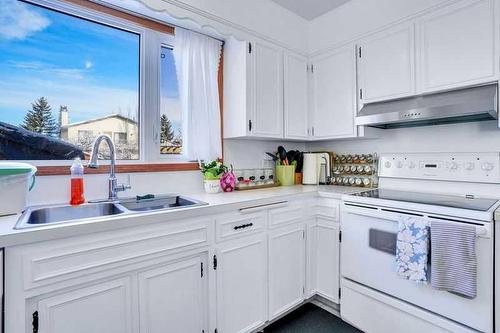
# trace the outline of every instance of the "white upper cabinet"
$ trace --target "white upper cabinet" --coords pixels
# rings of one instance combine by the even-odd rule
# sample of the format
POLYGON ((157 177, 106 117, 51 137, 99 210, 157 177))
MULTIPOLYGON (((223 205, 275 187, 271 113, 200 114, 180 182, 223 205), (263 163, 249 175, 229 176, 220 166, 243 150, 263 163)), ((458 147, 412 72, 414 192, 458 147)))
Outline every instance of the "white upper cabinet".
POLYGON ((298 55, 286 53, 284 59, 284 110, 285 120, 284 122, 285 138, 290 139, 307 139, 309 134, 308 131, 308 66, 307 59, 298 55))
POLYGON ((269 138, 283 138, 283 53, 280 48, 263 43, 240 41, 231 38, 226 41, 224 48, 225 55, 224 60, 224 138, 246 137, 247 136, 269 138))
POLYGON ((367 103, 404 97, 415 94, 415 66, 414 27, 413 23, 409 24, 405 23, 394 28, 389 29, 360 41, 358 48, 358 62, 359 98, 362 103, 367 103))
POLYGON ((350 47, 344 47, 326 55, 317 58, 312 61, 312 71, 311 75, 312 93, 311 112, 310 116, 311 126, 310 134, 312 139, 331 139, 338 138, 353 137, 357 135, 357 129, 354 123, 354 119, 356 115, 356 67, 355 46, 350 47))
POLYGON ((278 48, 258 43, 252 43, 250 48, 254 63, 253 67, 255 108, 250 118, 251 124, 249 131, 253 136, 276 138, 283 138, 283 52, 278 48))
POLYGON ((498 10, 495 6, 495 0, 465 0, 441 9, 423 17, 417 21, 419 83, 421 92, 427 92, 448 89, 494 81, 498 79, 498 45, 497 34, 498 30, 496 19, 498 10))

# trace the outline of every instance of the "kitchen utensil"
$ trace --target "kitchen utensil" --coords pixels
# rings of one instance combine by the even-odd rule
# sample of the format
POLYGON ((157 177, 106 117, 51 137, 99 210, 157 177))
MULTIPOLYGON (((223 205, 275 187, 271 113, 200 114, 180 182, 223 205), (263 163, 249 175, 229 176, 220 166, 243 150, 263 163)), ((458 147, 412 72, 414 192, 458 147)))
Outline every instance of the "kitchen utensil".
POLYGON ((273 159, 273 161, 275 161, 279 160, 279 157, 275 154, 268 152, 265 153, 273 159))
POLYGON ((287 163, 285 162, 287 158, 287 153, 286 149, 282 146, 278 146, 277 151, 280 161, 283 164, 287 163))

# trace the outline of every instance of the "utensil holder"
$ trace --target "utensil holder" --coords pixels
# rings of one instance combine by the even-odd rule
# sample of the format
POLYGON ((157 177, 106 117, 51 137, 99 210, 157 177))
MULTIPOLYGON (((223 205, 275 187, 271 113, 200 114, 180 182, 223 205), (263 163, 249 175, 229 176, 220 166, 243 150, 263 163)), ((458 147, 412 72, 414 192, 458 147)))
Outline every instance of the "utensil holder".
POLYGON ((276 167, 276 175, 277 179, 281 186, 287 186, 294 185, 295 181, 295 165, 279 165, 277 166, 276 167))

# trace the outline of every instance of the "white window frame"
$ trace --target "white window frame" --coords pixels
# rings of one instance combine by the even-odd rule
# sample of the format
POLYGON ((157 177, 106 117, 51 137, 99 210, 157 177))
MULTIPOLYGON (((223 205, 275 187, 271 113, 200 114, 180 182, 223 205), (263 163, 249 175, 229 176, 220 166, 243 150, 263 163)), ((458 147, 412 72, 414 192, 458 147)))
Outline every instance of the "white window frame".
MULTIPOLYGON (((186 155, 186 147, 183 147, 183 154, 175 155, 160 155, 160 129, 159 125, 160 113, 160 78, 161 46, 166 45, 170 47, 175 47, 175 36, 146 28, 135 23, 93 10, 57 0, 22 0, 27 3, 44 7, 77 17, 140 35, 139 68, 139 160, 119 160, 120 164, 128 165, 148 163, 173 163, 188 162, 186 155)), ((71 165, 72 160, 24 160, 36 166, 60 166, 71 165)), ((109 161, 102 161, 103 165, 109 164, 109 161)))

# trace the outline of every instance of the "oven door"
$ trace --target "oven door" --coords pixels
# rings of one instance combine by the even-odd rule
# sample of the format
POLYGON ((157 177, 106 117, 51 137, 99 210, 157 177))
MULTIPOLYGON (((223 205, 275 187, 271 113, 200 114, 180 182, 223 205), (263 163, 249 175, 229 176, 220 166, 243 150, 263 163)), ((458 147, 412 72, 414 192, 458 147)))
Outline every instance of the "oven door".
MULTIPOLYGON (((341 274, 344 278, 384 293, 483 332, 492 332, 493 328, 493 244, 491 223, 474 221, 477 231, 476 253, 478 262, 477 298, 469 299, 444 291, 435 290, 430 285, 420 284, 400 278, 396 272, 395 257, 396 235, 400 216, 416 214, 427 218, 431 221, 437 219, 420 213, 399 211, 395 209, 383 208, 345 202, 342 208, 341 228, 342 232, 341 255, 341 274)), ((444 220, 449 223, 464 223, 460 221, 444 220)))

